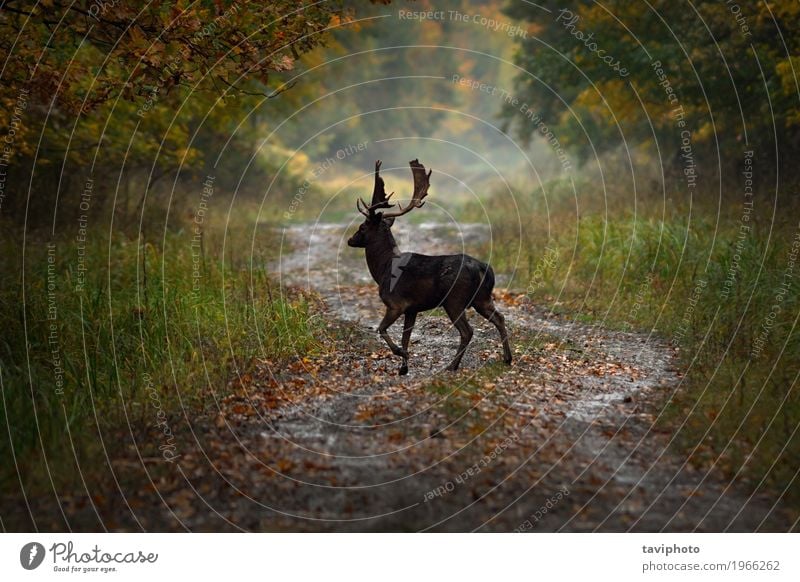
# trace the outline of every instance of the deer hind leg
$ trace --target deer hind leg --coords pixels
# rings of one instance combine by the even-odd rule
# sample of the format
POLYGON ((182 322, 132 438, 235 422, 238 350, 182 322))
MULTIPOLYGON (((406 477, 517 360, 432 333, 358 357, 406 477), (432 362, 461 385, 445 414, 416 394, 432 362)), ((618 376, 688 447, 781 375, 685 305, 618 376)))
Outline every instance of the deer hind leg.
POLYGON ((417 317, 417 312, 410 311, 405 314, 404 323, 404 328, 402 336, 402 350, 404 353, 403 358, 403 362, 399 370, 399 375, 404 375, 408 373, 408 361, 409 353, 408 353, 411 334, 417 317))
POLYGON ((505 325, 505 320, 502 314, 496 308, 492 300, 490 299, 486 302, 476 303, 473 305, 478 313, 492 323, 497 329, 500 335, 504 354, 504 362, 511 365, 512 359, 512 354, 510 348, 507 331, 505 325))
POLYGON ((460 333, 461 339, 459 347, 454 359, 446 369, 452 371, 457 370, 468 345, 473 337, 473 330, 467 320, 466 309, 457 309, 445 304, 444 308, 454 325, 460 333))

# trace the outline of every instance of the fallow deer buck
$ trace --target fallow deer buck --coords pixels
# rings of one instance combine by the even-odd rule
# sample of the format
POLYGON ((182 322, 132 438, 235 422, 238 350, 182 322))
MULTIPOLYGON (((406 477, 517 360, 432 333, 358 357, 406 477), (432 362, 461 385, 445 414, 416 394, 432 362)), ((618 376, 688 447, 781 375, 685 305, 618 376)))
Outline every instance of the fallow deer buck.
POLYGON ((462 254, 434 256, 400 252, 391 231, 394 220, 423 205, 428 192, 431 173, 416 159, 410 162, 414 184, 412 199, 406 206, 391 210, 396 205, 388 203, 393 193, 386 196, 383 179, 379 175, 381 161, 376 162, 372 202, 368 205, 360 198, 356 207, 366 218, 357 231, 347 242, 350 247, 365 248, 367 265, 374 280, 378 283, 380 297, 386 307, 386 312, 379 326, 378 331, 393 353, 402 359, 399 375, 408 373, 409 341, 418 313, 442 306, 460 334, 461 340, 455 357, 446 369, 457 370, 474 332, 467 320, 466 310, 471 307, 496 326, 501 338, 505 363, 510 364, 512 360, 504 318, 495 307, 492 296, 495 278, 490 266, 470 256, 462 254), (405 316, 401 347, 397 346, 390 337, 387 330, 401 315, 405 316))

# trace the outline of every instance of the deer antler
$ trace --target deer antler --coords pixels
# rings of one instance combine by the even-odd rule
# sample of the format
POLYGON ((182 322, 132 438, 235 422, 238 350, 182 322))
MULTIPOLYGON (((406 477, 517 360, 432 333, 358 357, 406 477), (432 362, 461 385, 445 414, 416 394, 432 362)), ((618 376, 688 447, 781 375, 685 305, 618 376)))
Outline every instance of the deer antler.
POLYGON ((399 207, 397 211, 383 213, 383 218, 395 218, 403 215, 415 208, 421 208, 425 203, 423 200, 427 195, 430 183, 431 170, 426 173, 425 168, 416 158, 409 163, 412 171, 414 182, 414 190, 411 201, 405 208, 399 207))
POLYGON ((394 192, 387 196, 385 192, 384 182, 379 173, 382 162, 378 159, 375 163, 375 179, 371 205, 367 203, 361 197, 357 202, 357 207, 360 213, 367 217, 373 216, 376 210, 383 208, 391 208, 395 205, 388 202, 394 192), (363 204, 363 210, 361 206, 363 204))
POLYGON ((387 196, 386 199, 379 202, 373 205, 368 205, 361 197, 357 201, 357 207, 360 213, 367 217, 374 215, 376 211, 381 208, 389 208, 394 207, 394 204, 389 204, 388 201, 394 194, 393 192, 387 196))

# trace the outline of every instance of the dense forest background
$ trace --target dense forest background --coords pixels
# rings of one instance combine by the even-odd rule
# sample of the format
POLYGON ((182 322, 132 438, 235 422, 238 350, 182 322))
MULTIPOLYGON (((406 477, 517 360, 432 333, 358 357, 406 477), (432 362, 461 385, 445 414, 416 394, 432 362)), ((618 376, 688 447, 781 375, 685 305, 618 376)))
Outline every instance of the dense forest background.
MULTIPOLYGON (((390 158, 400 148, 421 157, 436 149, 429 141, 462 145, 439 162, 439 169, 463 182, 448 185, 448 195, 463 202, 468 185, 486 197, 499 172, 523 171, 524 161, 518 146, 501 131, 498 113, 503 102, 452 82, 454 74, 511 90, 514 38, 505 34, 485 34, 485 27, 449 20, 397 20, 387 11, 433 9, 429 3, 389 6, 367 2, 323 3, 299 16, 280 3, 257 9, 250 3, 190 8, 178 16, 178 8, 167 2, 149 4, 142 14, 120 2, 96 23, 88 14, 93 4, 64 13, 70 23, 37 66, 36 41, 49 38, 48 14, 36 12, 33 21, 11 9, 1 12, 10 26, 26 31, 29 61, 6 73, 21 87, 30 85, 36 102, 31 101, 16 140, 17 174, 32 177, 36 196, 7 196, 3 214, 17 223, 27 214, 29 227, 75 222, 80 210, 73 202, 90 176, 95 182, 91 214, 117 216, 117 227, 137 233, 142 211, 154 233, 167 205, 178 226, 188 200, 208 174, 216 176, 216 205, 235 196, 239 206, 262 205, 270 217, 281 214, 300 189, 306 202, 299 217, 314 215, 320 203, 333 201, 336 211, 351 210, 353 189, 346 205, 340 188, 368 170, 374 157, 390 158), (236 43, 272 17, 276 24, 258 32, 261 37, 236 43), (156 34, 172 17, 175 36, 156 34), (135 17, 147 23, 126 31, 122 24, 135 17), (417 138, 413 144, 385 141, 405 136, 417 138), (429 59, 427 46, 440 46, 436 59, 429 59), (478 151, 498 169, 492 170, 472 152, 478 151), (26 77, 36 66, 42 69, 30 82, 26 77), (58 78, 65 63, 70 63, 63 78, 58 78), (36 150, 39 138, 48 147, 36 150)), ((497 15, 501 2, 447 2, 437 4, 437 10, 497 15)), ((9 118, 16 104, 10 92, 4 104, 9 118)), ((19 52, 12 37, 5 38, 5 50, 19 52)), ((547 158, 547 148, 541 147, 540 158, 547 158)))
MULTIPOLYGON (((138 213, 151 211, 150 225, 168 204, 180 216, 189 191, 211 173, 219 189, 242 204, 267 200, 266 212, 279 212, 308 181, 318 200, 344 211, 340 188, 367 171, 370 158, 388 157, 401 146, 429 158, 446 143, 448 154, 435 161, 444 175, 459 176, 447 184, 448 201, 464 202, 473 194, 484 201, 503 180, 526 189, 555 177, 594 175, 608 158, 625 173, 625 186, 641 172, 640 193, 653 191, 652 179, 685 202, 689 193, 672 178, 687 168, 681 161, 683 138, 690 134, 691 156, 700 188, 713 189, 736 172, 746 150, 757 151, 762 185, 781 173, 783 185, 794 183, 796 171, 790 162, 798 151, 795 65, 797 6, 787 1, 746 6, 699 3, 691 11, 673 3, 578 3, 466 2, 407 3, 327 2, 296 12, 278 2, 259 8, 250 3, 149 3, 143 10, 121 3, 82 3, 25 10, 25 3, 9 3, 0 11, 6 30, 3 51, 15 57, 4 64, 3 118, 10 122, 21 103, 25 105, 9 155, 19 179, 4 197, 3 216, 32 227, 76 221, 80 209, 73 202, 90 176, 96 183, 90 213, 117 213, 117 228, 128 228, 138 213), (324 183, 312 174, 327 160, 360 144, 368 145, 326 170, 324 183), (64 8, 62 25, 54 29, 53 9, 64 8), (397 17, 403 12, 432 14, 426 19, 397 17), (610 66, 586 45, 608 55, 610 66), (385 141, 413 136, 416 142, 385 141), (675 118, 679 109, 688 134, 675 118)), ((718 188, 702 198, 725 196, 729 189, 718 188)))

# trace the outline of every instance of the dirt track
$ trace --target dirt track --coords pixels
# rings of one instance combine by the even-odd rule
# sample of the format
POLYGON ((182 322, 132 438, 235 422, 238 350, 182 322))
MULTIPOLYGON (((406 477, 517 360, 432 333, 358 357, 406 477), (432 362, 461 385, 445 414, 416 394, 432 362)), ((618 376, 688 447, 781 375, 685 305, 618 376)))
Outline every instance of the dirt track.
MULTIPOLYGON (((288 368, 264 361, 253 373, 232 384, 213 411, 175 425, 180 457, 173 465, 156 458, 112 459, 120 491, 62 496, 63 509, 73 530, 420 531, 721 531, 786 530, 791 526, 767 498, 747 496, 738 485, 730 485, 716 474, 696 470, 668 446, 672 435, 653 429, 661 407, 681 382, 671 348, 656 338, 606 330, 557 317, 520 295, 497 289, 497 303, 507 319, 516 361, 510 368, 501 363, 497 331, 473 312, 470 319, 476 332, 458 373, 443 372, 458 345, 458 335, 444 314, 420 314, 412 339, 409 375, 397 376, 398 361, 374 332, 383 311, 360 250, 346 247, 346 229, 339 224, 293 227, 285 232, 286 251, 275 269, 288 288, 303 288, 321 296, 326 335, 320 342, 336 348, 322 357, 300 354, 288 368)), ((437 225, 421 225, 413 246, 401 229, 397 239, 404 251, 472 253, 488 233, 475 225, 458 231, 437 225)), ((40 515, 53 515, 54 524, 38 522, 40 529, 62 529, 59 507, 39 507, 40 515)), ((389 330, 399 337, 401 324, 389 330)), ((141 440, 159 442, 145 433, 141 440)))
MULTIPOLYGON (((293 227, 284 233, 288 249, 277 268, 284 284, 303 287, 324 297, 337 355, 299 363, 294 370, 277 372, 265 365, 261 375, 273 389, 286 391, 293 404, 268 410, 262 423, 247 422, 242 427, 248 447, 283 475, 271 474, 269 486, 256 486, 254 500, 274 509, 253 510, 254 504, 245 501, 233 521, 248 529, 350 530, 502 530, 529 529, 538 531, 645 530, 745 530, 786 528, 765 499, 750 499, 712 474, 702 474, 666 449, 671 435, 652 430, 660 406, 680 383, 671 348, 658 340, 581 325, 553 316, 516 293, 498 292, 498 299, 517 344, 513 367, 502 366, 496 330, 474 313, 470 319, 477 331, 458 375, 442 371, 456 350, 458 335, 442 313, 420 317, 412 338, 409 377, 396 376, 397 362, 374 331, 383 311, 360 250, 346 247, 346 229, 336 224, 293 227)), ((402 249, 423 252, 470 252, 489 233, 472 224, 457 230, 433 224, 416 225, 415 246, 405 230, 396 235, 402 249)), ((391 330, 399 337, 401 323, 391 330)))

